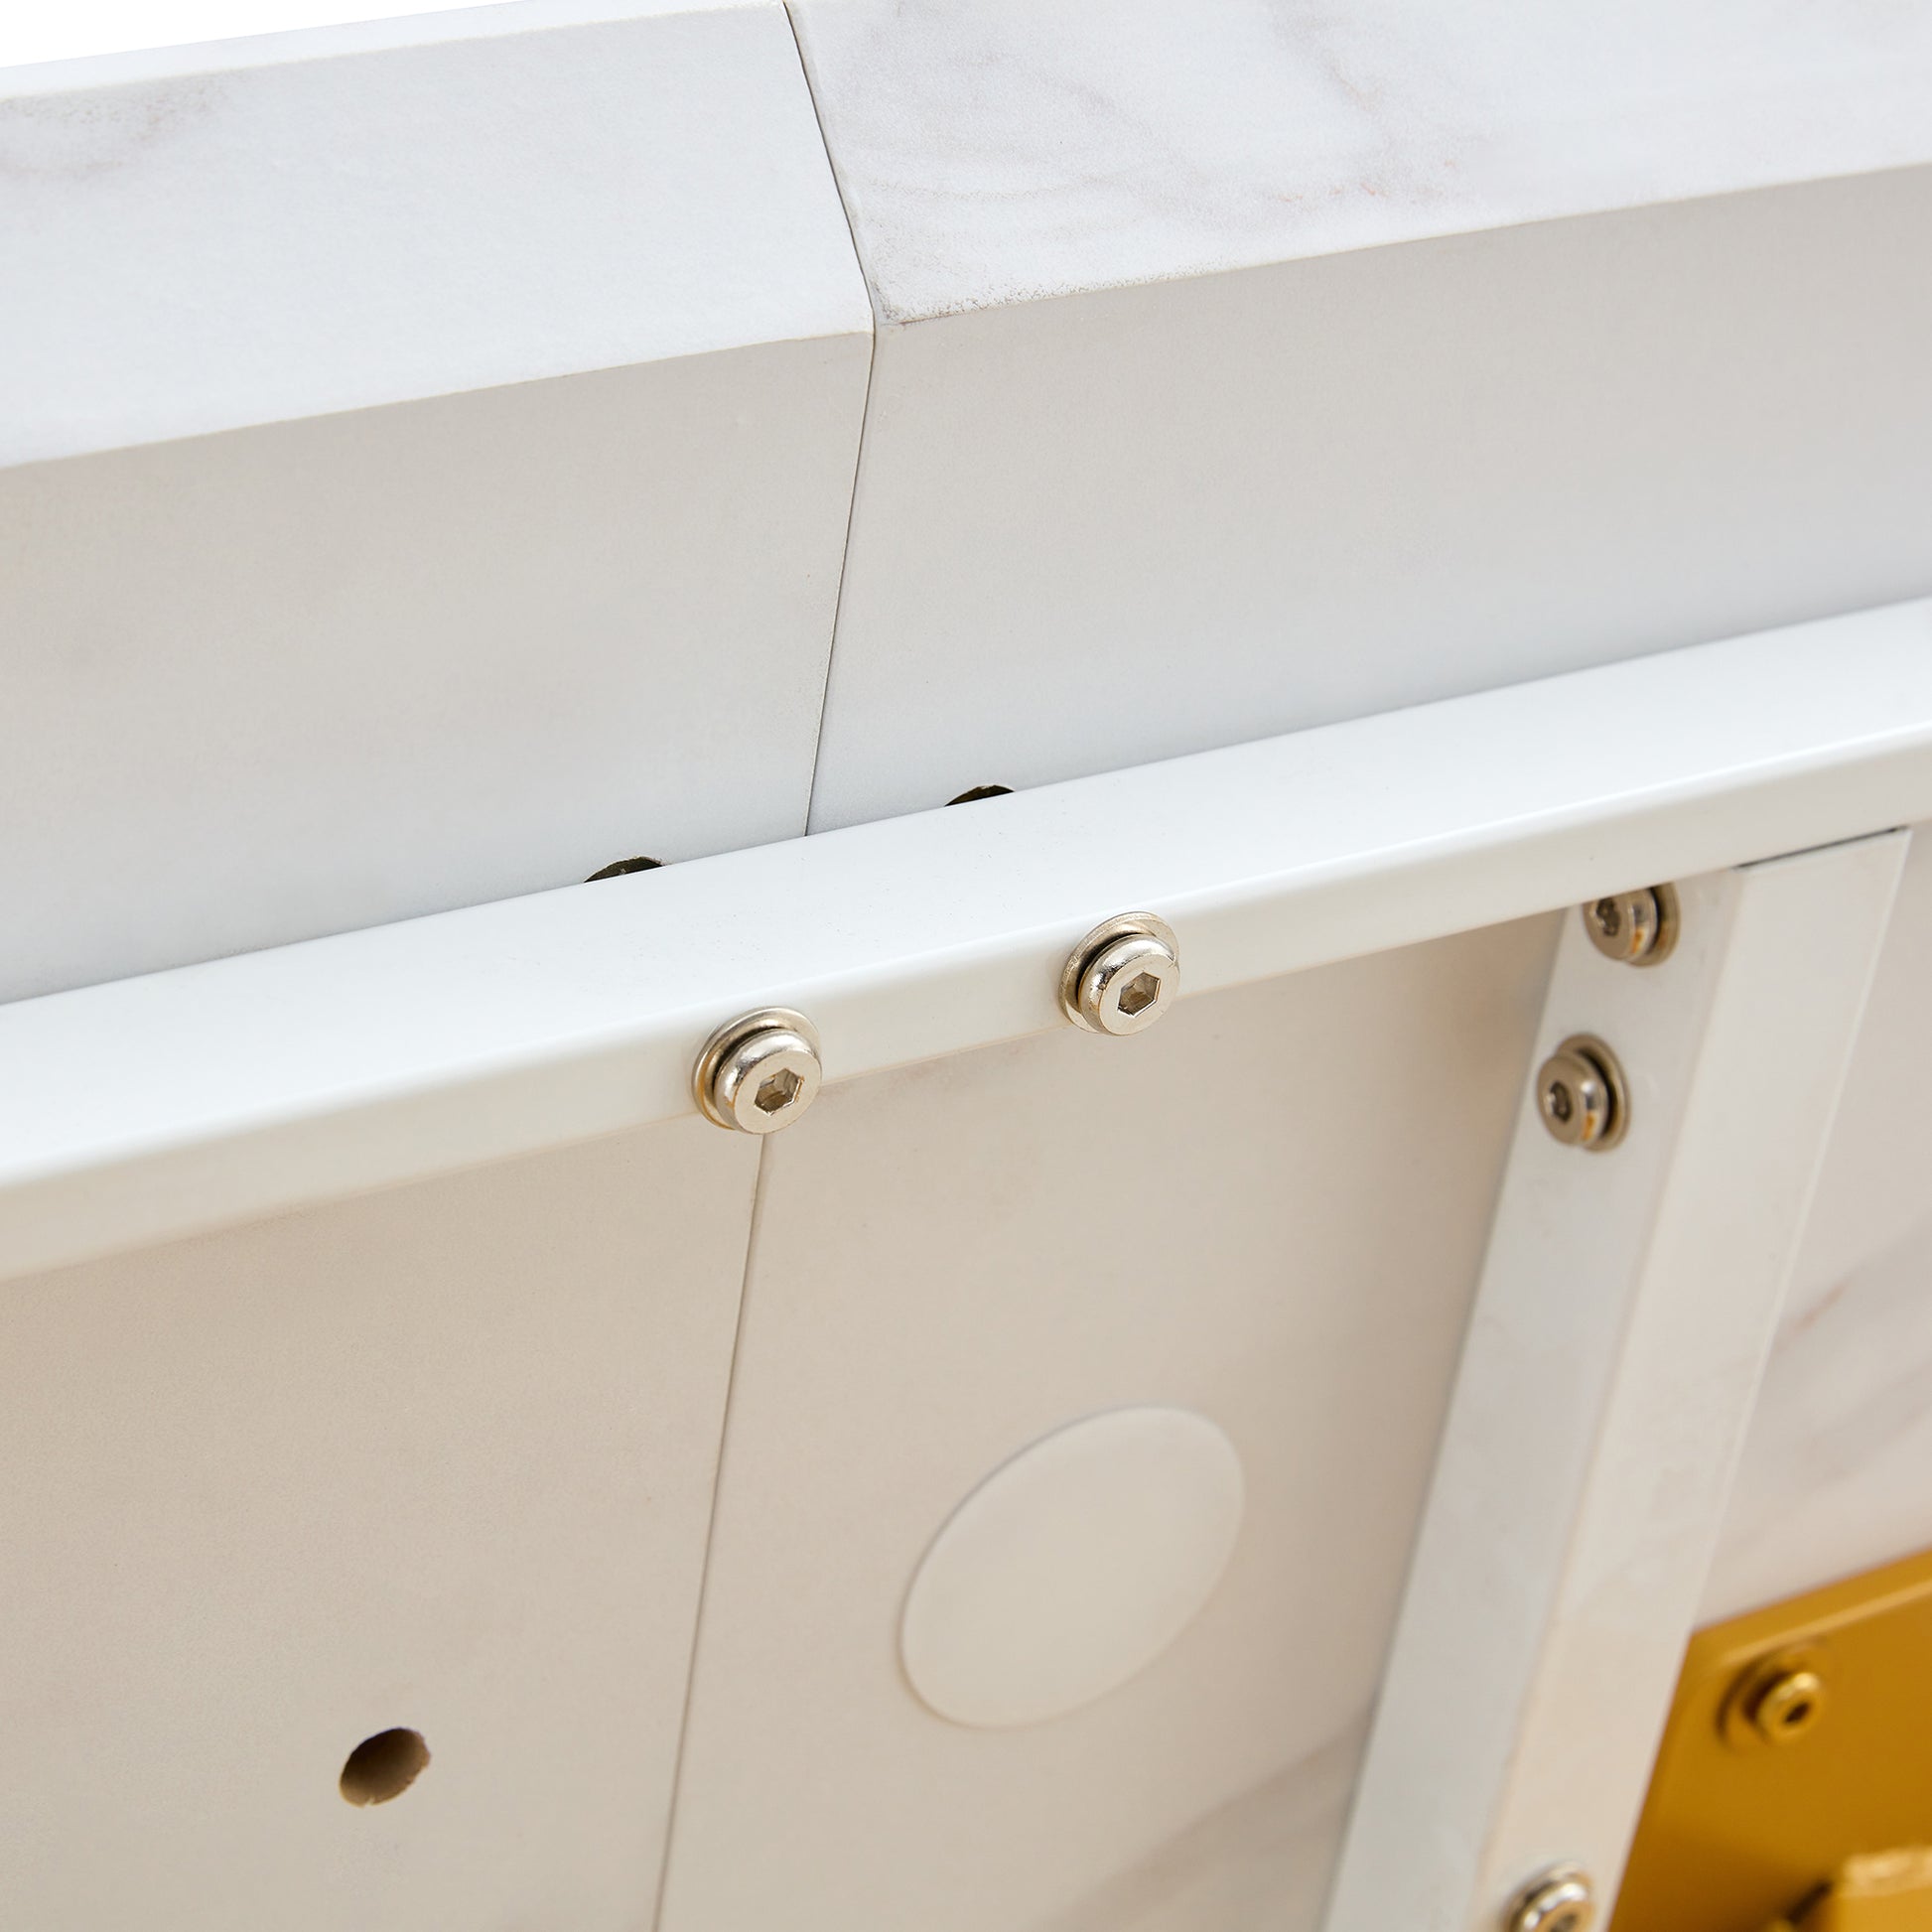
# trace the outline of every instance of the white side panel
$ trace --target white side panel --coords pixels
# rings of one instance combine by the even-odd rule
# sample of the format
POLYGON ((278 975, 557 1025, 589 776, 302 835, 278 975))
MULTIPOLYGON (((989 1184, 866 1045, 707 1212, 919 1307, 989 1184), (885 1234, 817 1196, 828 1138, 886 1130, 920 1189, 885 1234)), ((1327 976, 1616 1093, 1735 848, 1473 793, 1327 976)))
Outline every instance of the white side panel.
MULTIPOLYGON (((924 808, 983 782, 1024 787, 1923 593, 1932 585, 1923 506, 1932 495, 1931 169, 1591 215, 882 327, 812 810, 814 830, 924 808)), ((1577 757, 1590 757, 1591 721, 1577 719, 1577 757)))
POLYGON ((80 82, 0 100, 0 246, 10 293, 0 312, 0 622, 9 673, 0 724, 0 898, 10 909, 0 999, 16 998, 564 885, 631 855, 673 860, 793 836, 803 830, 869 362, 870 312, 783 10, 769 6, 572 27, 311 58, 100 87, 80 82))
POLYGON ((1932 1546, 1932 839, 1915 836, 1789 1296, 1752 1419, 1700 1616, 1722 1618, 1932 1546))
POLYGON ((226 1932, 634 1930, 649 1923, 664 1836, 757 1159, 756 1147, 692 1121, 10 1286, 0 1301, 0 1892, 9 1926, 68 1932, 136 1925, 226 1932), (390 1803, 358 1810, 338 1794, 338 1777, 351 1746, 394 1725, 420 1730, 432 1755, 418 1782, 390 1803))
POLYGON ((1578 1031, 1601 1035, 1621 1058, 1632 1091, 1628 1139, 1600 1156, 1558 1145, 1525 1099, 1327 1925, 1330 1932, 1487 1932, 1521 1882, 1558 1861, 1586 1866, 1607 1911, 1628 1847, 1878 953, 1907 839, 1891 834, 1688 884, 1678 951, 1652 971, 1613 964, 1592 951, 1577 919, 1567 919, 1540 1037, 1545 1051, 1578 1031))
POLYGON ((0 997, 14 998, 579 882, 610 862, 641 854, 667 862, 796 835, 803 827, 866 366, 863 337, 758 346, 0 473, 0 622, 9 640, 8 702, 0 718, 0 893, 10 907, 0 997))
POLYGON ((826 1089, 810 1116, 768 1144, 661 1932, 916 1927, 929 1932, 1304 1932, 1317 1914, 1428 1473, 1544 981, 1553 925, 1541 919, 1186 1002, 1150 1034, 1121 1041, 1069 1031, 826 1089), (990 1471, 1068 1422, 1135 1403, 1193 1412, 1231 1439, 1245 1474, 1245 1520, 1217 1590, 1172 1645, 1117 1689, 1051 1720, 992 1730, 947 1722, 918 1699, 899 1664, 900 1609, 934 1533, 990 1471))

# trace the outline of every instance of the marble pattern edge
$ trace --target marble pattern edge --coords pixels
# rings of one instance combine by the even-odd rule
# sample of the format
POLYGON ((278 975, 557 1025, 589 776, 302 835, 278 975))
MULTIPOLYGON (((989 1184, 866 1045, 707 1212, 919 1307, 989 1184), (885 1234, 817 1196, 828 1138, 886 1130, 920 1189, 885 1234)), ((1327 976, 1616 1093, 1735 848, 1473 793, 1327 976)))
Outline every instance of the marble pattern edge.
POLYGON ((1851 0, 1750 11, 1649 0, 1605 14, 1546 13, 1495 0, 1447 12, 1415 0, 1365 0, 1342 13, 1301 0, 1227 0, 1180 11, 1141 0, 1107 8, 998 0, 900 6, 890 0, 789 0, 819 114, 883 322, 904 323, 1085 291, 1194 276, 1381 245, 1932 161, 1932 15, 1877 21, 1851 0))

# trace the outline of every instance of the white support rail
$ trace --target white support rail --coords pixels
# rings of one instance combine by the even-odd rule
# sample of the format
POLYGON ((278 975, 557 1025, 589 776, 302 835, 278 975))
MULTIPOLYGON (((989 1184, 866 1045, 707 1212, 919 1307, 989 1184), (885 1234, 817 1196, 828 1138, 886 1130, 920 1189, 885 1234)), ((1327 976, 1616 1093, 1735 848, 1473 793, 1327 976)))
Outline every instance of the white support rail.
POLYGON ((1601 1160, 1557 1143, 1525 1093, 1324 1932, 1498 1932, 1523 1885, 1559 1864, 1587 1870, 1606 1926, 1704 1585, 1881 946, 1909 838, 1900 831, 1682 882, 1683 939, 1659 971, 1634 971, 1597 953, 1577 918, 1565 922, 1539 1031, 1538 1057, 1575 1032, 1597 1033, 1618 1055, 1632 1103, 1629 1137, 1601 1160))
POLYGON ((1932 602, 1870 612, 709 860, 35 1000, 0 1009, 0 1275, 15 1275, 694 1111, 689 1067, 714 1024, 756 1005, 795 1005, 818 1022, 831 1080, 1063 1025, 1054 992, 1065 951, 1101 916, 1152 909, 1177 927, 1184 992, 1197 993, 1487 924, 1625 887, 1687 876, 1932 817, 1932 602))

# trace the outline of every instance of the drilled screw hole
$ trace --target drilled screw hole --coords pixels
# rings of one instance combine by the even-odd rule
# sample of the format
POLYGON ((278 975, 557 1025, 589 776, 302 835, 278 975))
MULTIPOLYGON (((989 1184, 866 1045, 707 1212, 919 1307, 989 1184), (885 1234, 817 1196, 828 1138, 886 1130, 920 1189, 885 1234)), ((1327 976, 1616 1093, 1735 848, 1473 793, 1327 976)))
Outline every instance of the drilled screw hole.
POLYGON ((1152 973, 1142 973, 1123 989, 1119 1001, 1119 1009, 1124 1016, 1131 1017, 1138 1015, 1156 1002, 1160 995, 1160 979, 1152 973))
POLYGON ((340 1788, 345 1800, 359 1807, 386 1803, 405 1792, 431 1760, 424 1736, 410 1728, 391 1728, 366 1738, 350 1752, 341 1773, 340 1788))

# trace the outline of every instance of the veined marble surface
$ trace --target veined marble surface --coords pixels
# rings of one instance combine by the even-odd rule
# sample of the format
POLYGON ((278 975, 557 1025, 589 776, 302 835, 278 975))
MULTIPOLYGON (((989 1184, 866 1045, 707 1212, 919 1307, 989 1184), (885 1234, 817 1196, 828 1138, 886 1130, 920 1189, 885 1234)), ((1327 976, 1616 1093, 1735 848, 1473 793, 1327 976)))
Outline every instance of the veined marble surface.
POLYGON ((1220 270, 1504 224, 1932 160, 1932 11, 1852 0, 1634 0, 1622 6, 1536 7, 1519 0, 1357 0, 1343 9, 1307 0, 1123 0, 1102 7, 1076 0, 794 0, 791 6, 860 248, 885 319, 902 321, 1086 289, 1220 270))
POLYGON ((1932 1063, 1932 830, 1918 829, 1807 1232, 1742 1457, 1702 1609, 1706 1621, 1727 1616, 1932 1545, 1932 1115, 1925 1103, 1932 1063))
POLYGON ((235 47, 0 74, 0 243, 10 294, 0 313, 0 465, 18 464, 772 342, 870 333, 872 314, 782 8, 766 5, 560 25, 555 10, 500 10, 532 31, 511 33, 488 9, 434 17, 414 43, 342 29, 251 44, 262 64, 236 67, 235 47))

